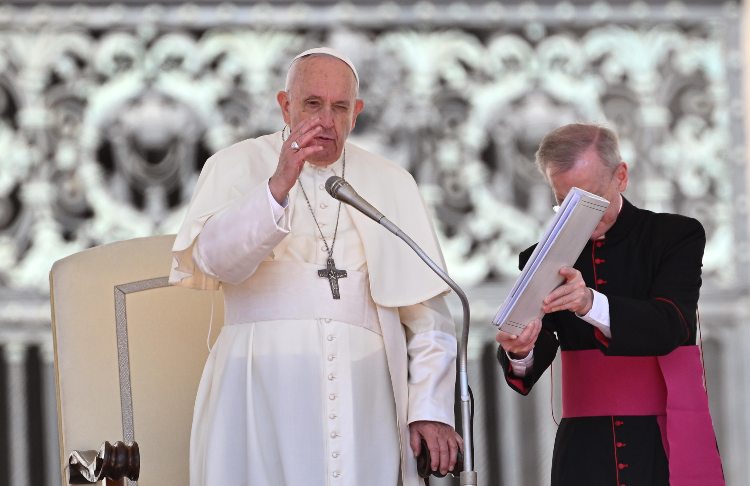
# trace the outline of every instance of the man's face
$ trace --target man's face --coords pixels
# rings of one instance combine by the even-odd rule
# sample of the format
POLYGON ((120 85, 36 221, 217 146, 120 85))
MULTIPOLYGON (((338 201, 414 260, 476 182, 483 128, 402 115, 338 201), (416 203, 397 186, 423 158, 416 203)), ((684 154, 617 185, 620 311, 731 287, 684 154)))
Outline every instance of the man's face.
POLYGON ((577 187, 607 199, 610 203, 601 220, 596 227, 590 238, 594 241, 604 235, 614 224, 621 208, 621 202, 620 193, 625 191, 628 181, 627 165, 623 162, 618 165, 614 171, 603 165, 595 151, 589 150, 581 155, 572 168, 565 172, 555 174, 548 168, 546 175, 554 192, 558 205, 562 202, 572 187, 577 187))
POLYGON ((341 155, 346 139, 354 127, 357 116, 364 107, 363 101, 356 99, 356 86, 353 72, 343 61, 329 56, 312 56, 298 60, 293 68, 295 72, 288 92, 283 91, 276 95, 285 121, 293 131, 300 122, 312 117, 318 117, 319 122, 310 129, 320 126, 320 131, 308 145, 318 145, 324 148, 308 158, 308 162, 324 166, 335 162, 341 155))

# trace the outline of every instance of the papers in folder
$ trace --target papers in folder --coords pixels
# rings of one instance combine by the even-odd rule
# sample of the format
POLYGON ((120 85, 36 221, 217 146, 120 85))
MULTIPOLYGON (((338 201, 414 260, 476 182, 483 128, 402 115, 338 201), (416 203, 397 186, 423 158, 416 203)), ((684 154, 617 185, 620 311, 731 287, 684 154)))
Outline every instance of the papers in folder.
POLYGON ((607 200, 578 188, 574 187, 568 193, 555 216, 549 223, 546 230, 526 264, 505 301, 498 311, 492 323, 501 330, 516 335, 520 334, 527 324, 544 313, 541 309, 543 300, 550 292, 563 283, 564 279, 558 272, 562 266, 573 266, 610 203, 607 200))

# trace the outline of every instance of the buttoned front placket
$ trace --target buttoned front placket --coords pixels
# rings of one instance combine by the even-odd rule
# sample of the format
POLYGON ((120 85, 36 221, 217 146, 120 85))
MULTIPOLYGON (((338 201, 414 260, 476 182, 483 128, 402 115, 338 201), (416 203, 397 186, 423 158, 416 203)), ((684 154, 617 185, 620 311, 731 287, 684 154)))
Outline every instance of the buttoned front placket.
MULTIPOLYGON (((323 168, 315 168, 313 172, 314 192, 314 200, 312 203, 321 230, 325 236, 330 248, 333 243, 335 224, 336 207, 327 200, 331 199, 325 191, 325 180, 329 177, 336 174, 329 167, 323 168)), ((320 240, 320 251, 327 257, 327 252, 326 245, 320 240)), ((321 262, 325 263, 325 257, 321 262)))
MULTIPOLYGON (((625 424, 624 417, 611 416, 614 451, 614 457, 616 470, 617 486, 627 486, 625 481, 626 471, 630 466, 628 463, 624 462, 622 457, 627 443, 622 438, 622 429, 625 424)), ((607 276, 606 258, 603 256, 606 238, 598 241, 594 242, 592 249, 592 260, 595 280, 594 285, 595 290, 605 293, 606 287, 608 283, 607 276)))
POLYGON ((329 476, 328 483, 332 485, 341 484, 343 467, 341 431, 340 408, 341 400, 339 382, 339 365, 340 361, 337 336, 334 323, 328 317, 323 320, 324 337, 324 348, 326 355, 326 367, 325 365, 327 399, 326 408, 327 452, 329 456, 327 459, 329 464, 328 471, 329 476))
MULTIPOLYGON (((342 413, 347 413, 342 408, 343 401, 341 386, 341 366, 345 366, 340 355, 338 324, 329 318, 320 318, 324 362, 325 416, 327 475, 326 481, 328 485, 335 486, 346 484, 344 472, 345 459, 342 413)), ((333 245, 333 238, 338 210, 338 202, 331 198, 325 190, 325 181, 336 173, 331 165, 327 167, 312 167, 308 174, 310 183, 306 187, 312 187, 311 201, 320 229, 325 236, 329 246, 333 245)), ((316 262, 324 266, 328 256, 326 246, 318 234, 319 250, 316 262)))

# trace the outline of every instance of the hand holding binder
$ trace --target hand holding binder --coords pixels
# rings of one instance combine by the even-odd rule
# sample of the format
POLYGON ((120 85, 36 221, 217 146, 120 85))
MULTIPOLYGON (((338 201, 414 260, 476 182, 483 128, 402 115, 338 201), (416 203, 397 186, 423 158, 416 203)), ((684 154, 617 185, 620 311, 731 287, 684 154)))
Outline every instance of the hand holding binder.
POLYGON ((607 200, 574 186, 568 193, 556 214, 548 224, 546 230, 516 281, 509 294, 493 320, 493 324, 503 331, 516 335, 520 334, 526 325, 533 320, 542 316, 542 302, 547 295, 565 280, 558 271, 564 266, 573 266, 583 248, 609 205, 607 200))

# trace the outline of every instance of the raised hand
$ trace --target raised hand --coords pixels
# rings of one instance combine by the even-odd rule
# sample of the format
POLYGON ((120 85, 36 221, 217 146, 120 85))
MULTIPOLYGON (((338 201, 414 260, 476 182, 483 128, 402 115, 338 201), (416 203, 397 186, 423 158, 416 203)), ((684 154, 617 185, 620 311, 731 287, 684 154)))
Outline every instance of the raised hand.
POLYGON ((285 200, 289 192, 296 182, 303 167, 305 161, 309 156, 322 150, 322 146, 313 143, 313 139, 322 129, 319 117, 315 116, 304 120, 298 124, 292 129, 288 138, 282 145, 276 170, 269 180, 269 188, 275 200, 280 204, 285 200))

